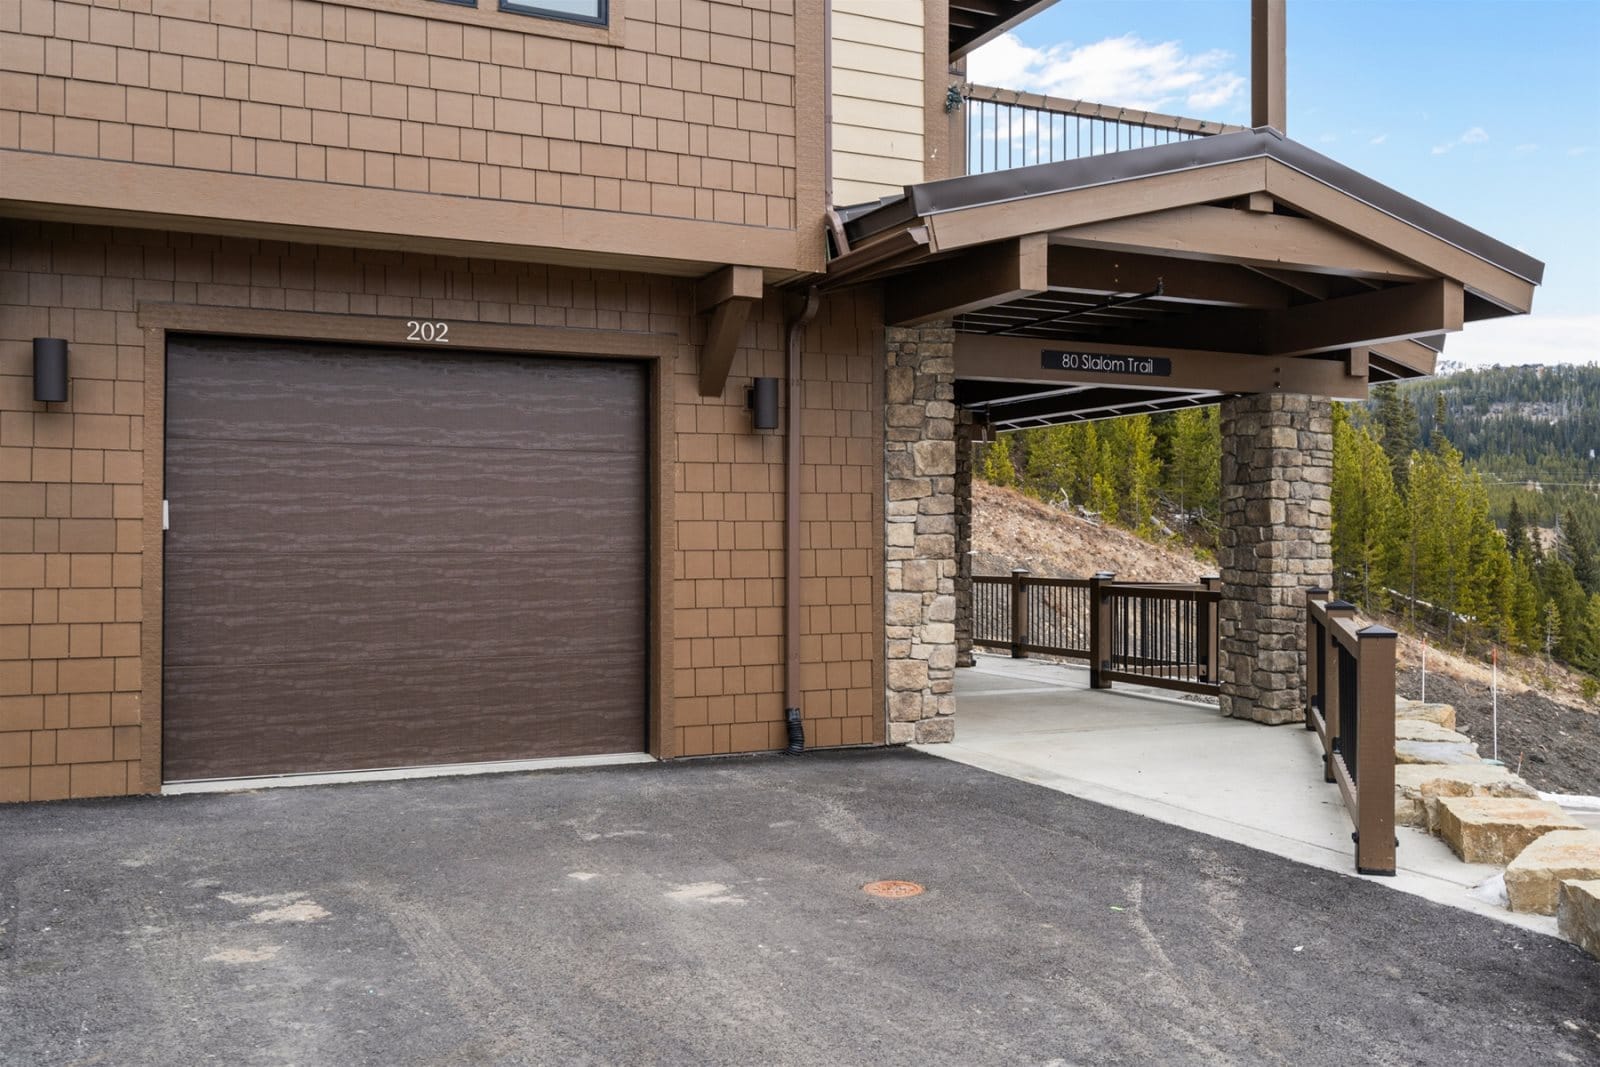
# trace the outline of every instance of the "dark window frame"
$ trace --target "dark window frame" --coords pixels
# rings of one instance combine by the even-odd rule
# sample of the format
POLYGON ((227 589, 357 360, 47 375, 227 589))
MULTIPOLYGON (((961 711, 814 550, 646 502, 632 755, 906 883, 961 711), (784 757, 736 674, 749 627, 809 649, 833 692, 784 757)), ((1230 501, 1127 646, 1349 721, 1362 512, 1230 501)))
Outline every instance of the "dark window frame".
MULTIPOLYGON (((582 25, 608 27, 610 0, 597 0, 597 15, 593 17, 543 9, 537 0, 498 0, 498 10, 505 13, 546 19, 582 25)), ((467 2, 467 0, 447 0, 447 2, 467 2)))

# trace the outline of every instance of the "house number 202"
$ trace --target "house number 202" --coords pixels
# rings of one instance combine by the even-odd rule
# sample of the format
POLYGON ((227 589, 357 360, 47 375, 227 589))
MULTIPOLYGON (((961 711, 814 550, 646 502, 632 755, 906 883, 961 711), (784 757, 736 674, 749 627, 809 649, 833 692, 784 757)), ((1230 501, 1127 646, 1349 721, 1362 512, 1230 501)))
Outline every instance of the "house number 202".
POLYGON ((444 344, 448 343, 449 324, 445 322, 409 320, 407 324, 409 331, 407 341, 444 344))

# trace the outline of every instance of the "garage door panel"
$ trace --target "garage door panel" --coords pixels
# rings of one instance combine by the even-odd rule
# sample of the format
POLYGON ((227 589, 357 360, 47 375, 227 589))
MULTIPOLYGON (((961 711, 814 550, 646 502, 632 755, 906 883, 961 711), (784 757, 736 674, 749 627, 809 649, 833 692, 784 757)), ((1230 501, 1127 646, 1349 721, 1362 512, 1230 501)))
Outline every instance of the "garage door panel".
POLYGON ((648 709, 648 379, 642 364, 180 337, 168 347, 166 477, 172 524, 164 542, 163 773, 168 780, 392 767, 642 750, 648 709))
POLYGON ((649 485, 644 457, 638 453, 604 452, 574 456, 513 451, 402 446, 361 447, 279 442, 222 440, 169 442, 167 495, 174 501, 168 551, 236 551, 511 552, 544 550, 643 553, 647 534, 640 506, 649 485))
POLYGON ((264 559, 248 554, 206 554, 186 560, 167 575, 166 596, 173 602, 190 606, 167 620, 168 667, 274 663, 336 663, 355 658, 371 660, 426 655, 432 658, 518 656, 534 645, 542 656, 557 658, 583 656, 624 660, 637 654, 647 638, 641 610, 647 591, 635 557, 617 555, 608 566, 595 566, 596 559, 533 553, 513 559, 424 555, 279 554, 264 559), (208 597, 207 589, 228 589, 227 597, 208 597))
POLYGON ((216 668, 168 668, 165 778, 183 780, 639 751, 645 742, 639 709, 646 697, 642 676, 632 685, 595 687, 596 663, 539 656, 516 659, 349 663, 334 670, 290 664, 216 668), (225 718, 203 713, 221 704, 231 709, 225 718), (413 714, 418 705, 431 709, 427 717, 413 714))
POLYGON ((646 408, 646 383, 636 364, 582 359, 523 361, 517 387, 508 391, 507 357, 366 349, 356 346, 305 346, 289 342, 176 340, 169 347, 169 439, 229 439, 573 451, 645 451, 636 421, 646 408))

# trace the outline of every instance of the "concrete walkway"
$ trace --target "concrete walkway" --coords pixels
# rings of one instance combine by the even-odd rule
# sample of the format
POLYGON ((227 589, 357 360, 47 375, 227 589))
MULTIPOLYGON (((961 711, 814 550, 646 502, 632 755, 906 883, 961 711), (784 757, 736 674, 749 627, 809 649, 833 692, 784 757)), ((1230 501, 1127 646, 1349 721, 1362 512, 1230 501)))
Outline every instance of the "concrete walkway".
MULTIPOLYGON (((1110 690, 1090 690, 1086 667, 979 654, 977 666, 957 671, 957 735, 954 744, 921 746, 922 751, 1354 877, 1351 824, 1336 786, 1322 782, 1320 747, 1314 734, 1298 726, 1271 727, 1222 717, 1216 707, 1144 687, 1118 685, 1110 690)), ((1500 871, 1494 866, 1461 863, 1441 840, 1413 827, 1398 827, 1397 876, 1363 879, 1555 937, 1555 919, 1511 912, 1473 893, 1472 888, 1500 871)))

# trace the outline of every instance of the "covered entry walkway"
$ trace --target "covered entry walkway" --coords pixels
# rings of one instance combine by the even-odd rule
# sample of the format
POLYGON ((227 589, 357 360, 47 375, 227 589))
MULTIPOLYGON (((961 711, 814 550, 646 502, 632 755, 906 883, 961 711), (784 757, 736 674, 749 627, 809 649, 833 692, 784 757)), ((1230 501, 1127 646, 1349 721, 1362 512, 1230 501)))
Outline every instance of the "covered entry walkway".
MULTIPOLYGON (((1087 668, 979 653, 974 666, 956 672, 960 724, 954 742, 923 747, 931 754, 1342 874, 1351 874, 1351 824, 1336 787, 1323 781, 1317 736, 1300 728, 1268 730, 1219 714, 1218 706, 1135 686, 1091 690, 1087 668)), ((1416 828, 1401 826, 1397 875, 1374 880, 1379 884, 1554 936, 1553 918, 1511 912, 1475 896, 1471 888, 1499 871, 1498 867, 1461 863, 1441 840, 1416 828)))
POLYGON ((1430 375, 1446 335, 1474 321, 1527 313, 1544 268, 1538 261, 1263 126, 1254 129, 1135 150, 906 186, 903 194, 836 212, 825 289, 873 285, 881 290, 886 328, 886 640, 890 742, 948 740, 953 734, 953 658, 946 649, 971 625, 971 576, 967 564, 971 442, 991 432, 1220 403, 1222 444, 1218 679, 1223 713, 1274 725, 1303 720, 1302 608, 1306 589, 1331 585, 1332 399, 1364 400, 1372 384, 1430 375))

